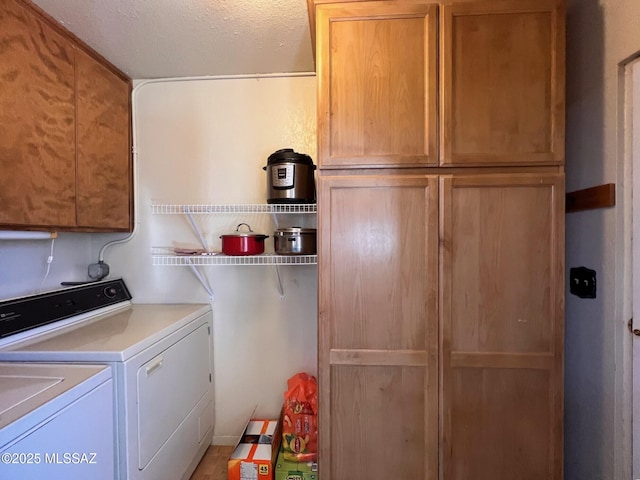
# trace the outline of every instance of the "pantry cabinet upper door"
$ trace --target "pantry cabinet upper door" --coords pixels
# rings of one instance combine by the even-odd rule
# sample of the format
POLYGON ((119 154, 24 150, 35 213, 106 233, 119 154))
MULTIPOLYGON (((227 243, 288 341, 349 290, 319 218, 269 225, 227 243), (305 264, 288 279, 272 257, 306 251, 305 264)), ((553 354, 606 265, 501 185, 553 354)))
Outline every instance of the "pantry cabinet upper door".
POLYGON ((545 165, 562 164, 564 160, 564 10, 560 1, 554 0, 491 1, 485 0, 444 6, 441 17, 441 82, 442 127, 441 132, 441 164, 455 166, 478 165, 545 165))
POLYGON ((420 1, 395 2, 387 1, 317 5, 318 135, 318 163, 320 168, 352 168, 372 166, 422 166, 437 163, 437 65, 436 6, 420 1))

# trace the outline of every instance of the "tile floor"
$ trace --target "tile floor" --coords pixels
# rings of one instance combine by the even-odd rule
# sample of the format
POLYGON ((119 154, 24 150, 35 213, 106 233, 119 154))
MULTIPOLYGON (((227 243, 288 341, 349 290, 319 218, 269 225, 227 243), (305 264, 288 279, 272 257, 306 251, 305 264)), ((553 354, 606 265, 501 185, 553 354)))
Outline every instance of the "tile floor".
POLYGON ((190 479, 191 480, 227 480, 227 461, 234 448, 233 446, 216 446, 218 445, 209 447, 190 479))

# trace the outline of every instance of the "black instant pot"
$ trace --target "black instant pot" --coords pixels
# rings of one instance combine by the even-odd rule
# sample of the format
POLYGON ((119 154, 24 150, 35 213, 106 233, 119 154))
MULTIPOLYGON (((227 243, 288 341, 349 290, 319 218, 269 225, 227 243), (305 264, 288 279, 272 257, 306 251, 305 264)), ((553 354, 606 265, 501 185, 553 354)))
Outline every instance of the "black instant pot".
POLYGON ((291 148, 277 150, 268 157, 267 165, 263 168, 267 173, 267 203, 316 203, 315 177, 314 172, 316 168, 310 156, 296 152, 291 148))

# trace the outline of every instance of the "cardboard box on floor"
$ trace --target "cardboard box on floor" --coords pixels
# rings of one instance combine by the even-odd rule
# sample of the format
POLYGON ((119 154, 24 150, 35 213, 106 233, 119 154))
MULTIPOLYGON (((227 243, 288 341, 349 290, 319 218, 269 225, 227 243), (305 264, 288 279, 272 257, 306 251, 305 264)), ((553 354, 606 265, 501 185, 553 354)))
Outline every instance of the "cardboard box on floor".
POLYGON ((281 442, 281 420, 257 419, 250 419, 247 424, 240 439, 228 461, 228 480, 274 480, 274 470, 281 442))
POLYGON ((281 447, 277 460, 275 471, 275 480, 318 480, 317 466, 317 462, 295 462, 284 459, 284 451, 281 447))

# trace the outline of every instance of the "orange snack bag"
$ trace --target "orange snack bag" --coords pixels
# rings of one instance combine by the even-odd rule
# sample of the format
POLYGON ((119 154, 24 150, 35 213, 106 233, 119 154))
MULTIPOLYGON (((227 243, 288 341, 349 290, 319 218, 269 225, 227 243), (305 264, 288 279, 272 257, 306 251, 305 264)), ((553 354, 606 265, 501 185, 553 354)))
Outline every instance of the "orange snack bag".
POLYGON ((317 457, 318 432, 317 425, 318 401, 318 390, 316 378, 305 373, 298 373, 287 381, 287 390, 284 396, 283 421, 282 438, 284 451, 283 455, 286 460, 297 461, 315 461, 317 457))

